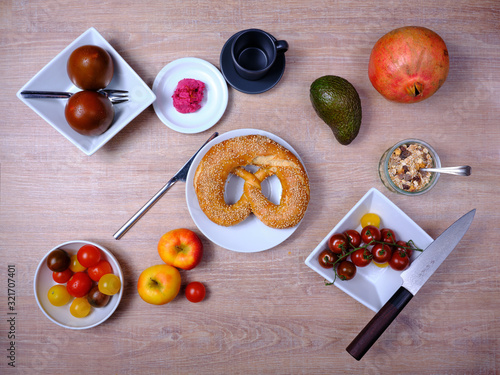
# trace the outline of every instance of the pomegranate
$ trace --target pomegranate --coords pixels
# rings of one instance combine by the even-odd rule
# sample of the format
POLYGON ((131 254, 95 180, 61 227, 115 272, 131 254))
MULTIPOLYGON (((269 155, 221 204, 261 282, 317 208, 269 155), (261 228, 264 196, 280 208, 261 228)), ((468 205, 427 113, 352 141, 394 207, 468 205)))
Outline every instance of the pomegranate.
POLYGON ((443 84, 447 77, 449 69, 449 58, 447 48, 442 38, 433 31, 423 27, 409 26, 393 30, 379 39, 373 47, 370 57, 368 71, 369 79, 376 90, 386 98, 392 101, 403 103, 413 103, 421 101, 433 95, 443 84))

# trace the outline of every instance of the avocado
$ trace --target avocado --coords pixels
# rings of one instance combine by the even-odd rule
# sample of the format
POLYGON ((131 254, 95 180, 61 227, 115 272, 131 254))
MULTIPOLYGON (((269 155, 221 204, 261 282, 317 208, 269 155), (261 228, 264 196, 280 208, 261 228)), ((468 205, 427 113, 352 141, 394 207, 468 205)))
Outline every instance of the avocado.
POLYGON ((337 76, 327 75, 317 79, 311 84, 310 91, 310 99, 314 109, 320 118, 330 127, 338 142, 344 145, 348 145, 354 140, 358 133, 361 125, 362 114, 361 103, 359 96, 353 85, 343 78, 337 76))

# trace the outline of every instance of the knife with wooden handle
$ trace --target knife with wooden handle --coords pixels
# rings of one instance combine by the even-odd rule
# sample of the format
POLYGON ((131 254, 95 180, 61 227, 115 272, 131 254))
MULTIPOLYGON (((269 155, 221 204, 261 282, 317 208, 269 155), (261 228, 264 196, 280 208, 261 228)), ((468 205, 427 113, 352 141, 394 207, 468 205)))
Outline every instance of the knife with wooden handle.
POLYGON ((463 216, 454 223, 447 229, 420 254, 420 256, 412 262, 410 267, 401 273, 403 284, 389 300, 379 311, 351 343, 346 349, 355 359, 360 360, 412 298, 420 289, 456 246, 460 241, 467 231, 472 222, 476 210, 474 209, 463 216))

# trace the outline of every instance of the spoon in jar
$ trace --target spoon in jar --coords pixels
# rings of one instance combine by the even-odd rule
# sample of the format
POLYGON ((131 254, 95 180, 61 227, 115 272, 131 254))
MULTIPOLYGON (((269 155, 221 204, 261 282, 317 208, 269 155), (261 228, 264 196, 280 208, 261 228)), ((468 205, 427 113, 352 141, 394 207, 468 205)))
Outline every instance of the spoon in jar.
POLYGON ((421 168, 420 171, 432 172, 449 174, 463 176, 469 176, 471 173, 471 167, 469 166, 458 166, 454 167, 450 167, 432 168, 421 168))

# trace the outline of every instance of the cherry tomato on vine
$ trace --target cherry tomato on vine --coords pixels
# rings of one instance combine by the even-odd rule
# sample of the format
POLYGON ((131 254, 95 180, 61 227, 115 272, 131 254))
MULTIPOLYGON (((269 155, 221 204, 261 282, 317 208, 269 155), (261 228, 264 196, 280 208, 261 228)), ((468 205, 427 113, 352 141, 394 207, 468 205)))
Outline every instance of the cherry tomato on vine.
POLYGON ((86 267, 85 267, 79 263, 77 256, 77 254, 75 254, 71 256, 71 258, 69 268, 70 268, 72 272, 76 273, 77 272, 82 272, 86 270, 86 267))
POLYGON ((185 294, 187 299, 191 302, 196 303, 200 302, 204 299, 206 294, 206 290, 203 284, 199 282, 190 282, 186 287, 185 294))
POLYGON ((55 306, 62 306, 66 304, 70 301, 71 297, 66 288, 64 285, 54 285, 49 289, 48 294, 47 296, 50 303, 55 306))
POLYGON ((391 268, 398 271, 402 271, 406 269, 409 266, 410 260, 405 251, 395 251, 392 255, 391 259, 389 260, 389 264, 391 268))
POLYGON ((71 277, 73 274, 72 270, 68 268, 67 269, 61 272, 53 272, 53 280, 58 283, 63 284, 67 282, 71 277))
POLYGON ((350 229, 345 231, 344 234, 346 237, 351 247, 356 248, 360 246, 361 242, 361 235, 355 230, 350 229))
POLYGON ((326 249, 321 252, 319 256, 318 261, 321 267, 326 268, 332 268, 334 263, 338 260, 338 256, 332 252, 328 249, 326 249))
POLYGON ((60 249, 56 249, 49 254, 47 258, 47 265, 50 270, 54 272, 62 272, 70 266, 70 258, 68 254, 64 250, 60 249))
POLYGON ((363 215, 360 221, 362 227, 367 227, 365 226, 371 225, 375 226, 378 228, 380 224, 380 218, 377 214, 371 213, 365 213, 367 214, 363 215))
POLYGON ((381 235, 379 230, 376 226, 370 225, 364 226, 361 232, 361 238, 364 243, 369 244, 373 241, 380 241, 381 239, 381 235))
POLYGON ((408 257, 409 258, 410 258, 413 252, 413 250, 409 244, 407 242, 403 241, 397 241, 395 251, 401 252, 405 252, 408 257))
POLYGON ((92 281, 86 272, 76 272, 69 280, 66 287, 70 295, 77 298, 86 296, 92 287, 92 281))
POLYGON ((70 307, 70 312, 74 317, 81 318, 85 317, 89 314, 91 310, 91 306, 87 299, 88 298, 80 297, 74 299, 70 307))
POLYGON ((388 262, 391 258, 392 254, 392 251, 389 245, 377 243, 373 247, 371 251, 373 257, 373 261, 379 263, 384 263, 388 262))
POLYGON ((92 267, 90 267, 87 271, 88 274, 92 280, 98 282, 103 275, 108 274, 113 272, 112 268, 110 264, 107 260, 100 260, 98 264, 92 267))
POLYGON ((77 253, 77 258, 79 263, 84 267, 88 268, 97 265, 101 258, 101 251, 95 245, 86 244, 79 249, 77 253))
POLYGON ((347 239, 345 235, 341 233, 336 233, 329 238, 328 245, 329 249, 335 254, 340 254, 348 249, 348 243, 347 239))
POLYGON ((370 251, 367 249, 358 249, 351 254, 351 261, 358 267, 364 267, 371 263, 372 259, 372 255, 370 251))
POLYGON ((104 275, 99 279, 98 286, 100 292, 107 295, 112 295, 117 294, 121 287, 121 281, 119 277, 111 273, 109 273, 104 275))
POLYGON ((384 228, 380 231, 381 233, 381 241, 385 242, 391 245, 392 245, 396 244, 397 240, 395 234, 393 230, 388 228, 384 228))
POLYGON ((341 280, 349 280, 353 278, 355 276, 356 272, 356 267, 351 261, 345 260, 338 265, 337 270, 337 274, 341 280))

